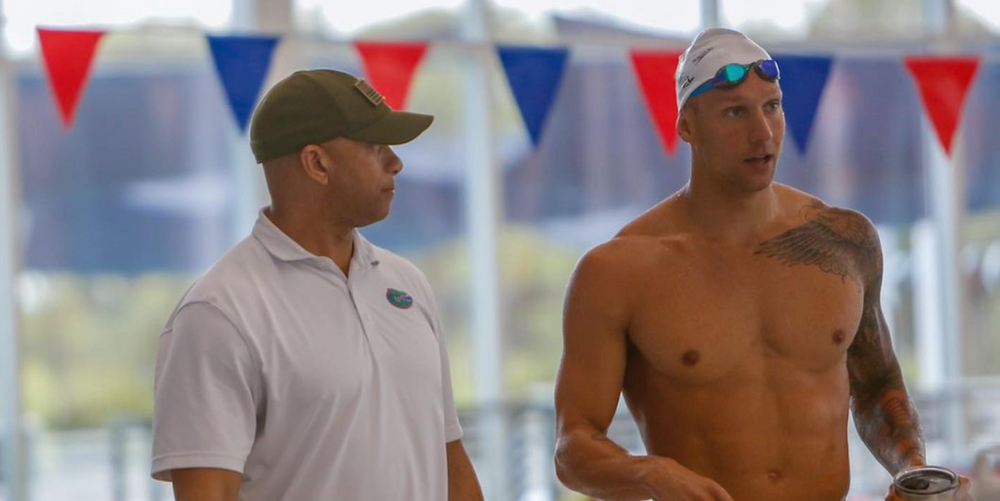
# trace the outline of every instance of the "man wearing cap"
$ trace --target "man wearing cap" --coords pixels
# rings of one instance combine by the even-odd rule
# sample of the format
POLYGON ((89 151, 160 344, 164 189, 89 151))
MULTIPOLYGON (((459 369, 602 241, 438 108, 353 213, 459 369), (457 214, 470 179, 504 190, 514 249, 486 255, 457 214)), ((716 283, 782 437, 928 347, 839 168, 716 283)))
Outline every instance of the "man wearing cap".
POLYGON ((926 464, 918 418, 908 396, 879 302, 883 259, 876 229, 863 214, 826 205, 817 198, 773 181, 785 130, 778 66, 768 54, 739 31, 712 28, 699 34, 681 58, 676 77, 680 137, 691 146, 692 165, 688 184, 624 227, 615 238, 589 251, 577 265, 568 290, 564 318, 564 352, 556 387, 557 435, 556 465, 559 478, 572 489, 606 500, 831 501, 845 499, 849 488, 848 413, 871 451, 890 473, 926 464), (632 456, 606 436, 621 393, 640 430, 648 455, 632 456))
POLYGON ((393 111, 372 87, 350 74, 329 70, 298 71, 277 84, 263 98, 251 122, 251 149, 264 170, 272 204, 262 209, 251 235, 235 246, 189 289, 167 322, 161 336, 156 370, 152 473, 155 479, 171 481, 178 501, 421 500, 482 500, 482 495, 472 466, 460 440, 462 433, 454 406, 447 355, 432 291, 422 273, 408 261, 367 241, 357 230, 387 217, 402 163, 389 146, 413 140, 432 123, 432 116, 393 111))

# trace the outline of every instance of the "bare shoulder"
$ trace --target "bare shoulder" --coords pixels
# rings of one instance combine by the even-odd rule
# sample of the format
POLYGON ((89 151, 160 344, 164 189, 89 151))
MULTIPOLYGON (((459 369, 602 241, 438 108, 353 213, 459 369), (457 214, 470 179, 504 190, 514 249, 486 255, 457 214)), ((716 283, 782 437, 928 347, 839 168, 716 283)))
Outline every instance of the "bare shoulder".
POLYGON ((630 264, 632 256, 636 255, 635 242, 630 239, 615 238, 591 249, 582 256, 572 274, 566 292, 563 315, 563 333, 566 344, 564 350, 576 345, 576 340, 594 340, 603 338, 593 333, 620 333, 628 323, 631 307, 630 291, 634 288, 635 279, 630 264))
POLYGON ((828 204, 818 197, 786 185, 775 183, 775 188, 783 205, 787 211, 794 211, 801 223, 807 223, 818 218, 826 221, 836 220, 846 227, 850 227, 857 231, 867 233, 875 232, 874 224, 861 212, 851 209, 837 207, 828 204))
POLYGON ((878 247, 878 232, 873 222, 861 212, 851 209, 828 205, 819 199, 813 196, 811 201, 802 205, 799 210, 799 216, 804 224, 815 222, 817 224, 828 228, 838 236, 864 248, 878 247))
POLYGON ((844 278, 859 278, 863 283, 878 275, 881 268, 881 252, 878 233, 873 223, 863 214, 855 210, 831 206, 816 197, 781 184, 777 189, 785 212, 789 215, 788 229, 762 243, 756 253, 779 260, 788 265, 804 264, 818 265, 826 271, 840 275, 844 278))
POLYGON ((578 303, 601 303, 600 307, 626 314, 632 301, 631 297, 655 268, 661 265, 672 240, 676 238, 669 229, 670 224, 664 221, 665 217, 658 205, 628 224, 613 238, 587 251, 579 261, 571 277, 567 306, 578 303))
POLYGON ((649 246, 651 242, 649 237, 630 235, 618 235, 612 239, 597 246, 587 251, 578 263, 573 278, 574 282, 584 279, 589 279, 608 282, 605 284, 610 288, 627 281, 634 269, 642 267, 642 261, 647 260, 649 246))
POLYGON ((680 226, 677 222, 679 207, 677 192, 647 210, 625 225, 616 236, 616 239, 633 239, 649 243, 649 239, 657 239, 668 238, 680 232, 680 226))

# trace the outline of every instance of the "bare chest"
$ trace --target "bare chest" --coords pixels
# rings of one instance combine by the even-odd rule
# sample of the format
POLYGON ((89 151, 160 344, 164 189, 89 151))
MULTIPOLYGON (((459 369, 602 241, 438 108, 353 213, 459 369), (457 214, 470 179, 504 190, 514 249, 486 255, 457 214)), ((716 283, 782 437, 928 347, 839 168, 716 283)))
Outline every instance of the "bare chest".
POLYGON ((639 297, 629 329, 630 341, 648 368, 665 377, 694 384, 714 382, 727 377, 744 377, 770 358, 778 358, 802 370, 820 372, 842 362, 858 327, 862 313, 863 291, 857 280, 810 265, 791 266, 763 256, 747 256, 736 259, 723 259, 718 256, 703 255, 658 266, 643 275, 639 297))

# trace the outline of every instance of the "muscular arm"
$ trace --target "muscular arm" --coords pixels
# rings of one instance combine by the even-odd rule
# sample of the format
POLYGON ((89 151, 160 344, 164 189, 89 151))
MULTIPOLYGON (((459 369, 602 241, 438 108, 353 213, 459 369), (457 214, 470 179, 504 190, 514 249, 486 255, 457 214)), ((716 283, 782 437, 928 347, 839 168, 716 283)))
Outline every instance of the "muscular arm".
POLYGON ((654 456, 633 456, 605 435, 614 416, 622 388, 626 364, 628 316, 629 269, 622 266, 633 266, 634 262, 614 259, 603 245, 584 256, 571 279, 564 310, 564 351, 556 382, 555 402, 557 425, 555 464, 558 477, 567 487, 592 497, 612 501, 656 499, 733 501, 723 489, 713 481, 699 476, 669 458, 654 456))
POLYGON ((802 208, 804 224, 764 243, 758 253, 780 261, 790 266, 804 265, 817 266, 824 271, 855 282, 863 289, 864 298, 861 322, 847 357, 853 416, 860 436, 879 461, 893 474, 905 467, 925 464, 924 447, 916 413, 910 401, 897 360, 892 348, 890 334, 881 309, 880 298, 883 265, 881 249, 876 228, 866 217, 854 211, 832 208, 818 202, 802 208))
POLYGON ((187 469, 176 469, 171 472, 174 494, 176 501, 237 501, 241 479, 241 474, 237 472, 228 470, 211 468, 189 468, 187 469))
POLYGON ((881 309, 880 296, 882 277, 882 256, 875 228, 871 227, 869 237, 872 251, 866 257, 872 260, 864 281, 864 304, 860 326, 848 353, 848 365, 851 393, 851 406, 857 431, 872 453, 892 475, 907 467, 925 464, 924 445, 917 414, 910 400, 891 342, 890 333, 881 309))
POLYGON ((461 441, 456 440, 446 444, 447 454, 448 484, 448 501, 483 501, 483 495, 473 466, 461 441))
POLYGON ((568 487, 593 497, 612 500, 635 500, 648 499, 651 493, 643 485, 643 472, 649 468, 650 458, 632 456, 624 449, 610 440, 605 434, 614 416, 622 387, 626 360, 626 330, 627 326, 625 298, 618 292, 624 289, 618 282, 623 276, 606 273, 608 249, 598 248, 584 256, 574 273, 565 299, 563 328, 564 350, 556 382, 555 404, 557 421, 556 470, 559 479, 568 487))

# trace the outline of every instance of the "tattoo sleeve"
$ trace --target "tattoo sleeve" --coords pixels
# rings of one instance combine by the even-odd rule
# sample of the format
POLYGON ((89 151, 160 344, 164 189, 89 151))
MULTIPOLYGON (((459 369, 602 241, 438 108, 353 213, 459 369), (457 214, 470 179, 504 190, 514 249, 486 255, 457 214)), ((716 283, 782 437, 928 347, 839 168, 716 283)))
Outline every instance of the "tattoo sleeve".
POLYGON ((856 282, 864 293, 862 317, 854 340, 848 351, 847 363, 851 395, 851 406, 858 433, 875 456, 892 474, 907 466, 924 464, 924 446, 916 412, 910 401, 891 343, 890 333, 882 312, 879 298, 882 279, 882 257, 877 232, 869 220, 857 212, 832 208, 820 204, 803 207, 802 213, 805 223, 763 243, 756 253, 780 261, 788 266, 805 265, 817 266, 824 271, 856 282))
POLYGON ((877 459, 892 475, 905 467, 925 464, 924 443, 916 411, 912 404, 905 386, 900 368, 892 347, 890 333, 881 308, 880 299, 883 263, 877 232, 865 218, 869 254, 860 257, 869 262, 859 267, 863 272, 864 296, 862 317, 854 340, 848 351, 847 363, 851 392, 851 406, 855 424, 860 436, 877 459))
POLYGON ((888 330, 877 300, 866 298, 872 291, 866 291, 865 309, 857 335, 848 352, 848 366, 852 399, 851 405, 857 430, 868 447, 880 462, 893 474, 906 467, 924 464, 924 444, 916 412, 909 398, 898 363, 892 351, 888 330))

